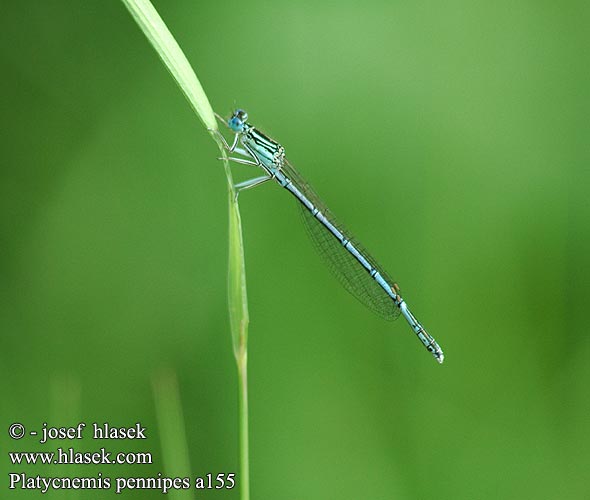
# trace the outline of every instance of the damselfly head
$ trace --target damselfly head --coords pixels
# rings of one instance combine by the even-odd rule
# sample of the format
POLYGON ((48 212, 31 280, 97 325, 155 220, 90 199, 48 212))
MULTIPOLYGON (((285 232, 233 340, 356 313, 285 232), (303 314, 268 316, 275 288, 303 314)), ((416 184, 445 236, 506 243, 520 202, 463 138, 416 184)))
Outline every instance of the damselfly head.
POLYGON ((229 128, 235 132, 242 132, 244 129, 244 125, 248 119, 248 115, 246 111, 242 109, 237 109, 229 119, 228 124, 229 128))

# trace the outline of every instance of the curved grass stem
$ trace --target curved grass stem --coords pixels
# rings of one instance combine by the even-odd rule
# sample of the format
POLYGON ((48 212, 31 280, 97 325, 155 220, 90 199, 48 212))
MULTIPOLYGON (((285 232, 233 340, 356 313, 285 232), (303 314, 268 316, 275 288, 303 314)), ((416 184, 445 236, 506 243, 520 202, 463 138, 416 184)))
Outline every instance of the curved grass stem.
POLYGON ((249 317, 247 303, 244 251, 240 214, 226 152, 213 131, 217 130, 217 122, 212 108, 196 75, 182 50, 149 0, 121 0, 125 5, 153 47, 187 99, 192 108, 216 141, 222 155, 227 180, 229 204, 229 258, 228 281, 228 302, 233 348, 238 370, 239 412, 239 464, 240 474, 239 479, 241 500, 249 500, 249 471, 247 369, 247 344, 249 317))

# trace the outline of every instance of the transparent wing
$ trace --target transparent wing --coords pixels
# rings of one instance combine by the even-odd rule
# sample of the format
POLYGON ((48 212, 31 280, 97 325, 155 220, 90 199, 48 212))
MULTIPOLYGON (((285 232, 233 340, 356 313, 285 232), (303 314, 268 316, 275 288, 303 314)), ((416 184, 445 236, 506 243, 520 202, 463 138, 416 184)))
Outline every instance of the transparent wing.
MULTIPOLYGON (((366 306, 387 320, 392 320, 398 318, 400 312, 392 300, 383 289, 369 274, 363 267, 344 247, 335 236, 322 225, 303 204, 299 204, 306 229, 315 246, 333 274, 337 277, 346 290, 366 306)), ((282 170, 305 196, 336 226, 341 233, 345 235, 387 282, 393 285, 395 283, 349 232, 336 220, 331 212, 322 202, 310 186, 292 166, 286 159, 282 170)))

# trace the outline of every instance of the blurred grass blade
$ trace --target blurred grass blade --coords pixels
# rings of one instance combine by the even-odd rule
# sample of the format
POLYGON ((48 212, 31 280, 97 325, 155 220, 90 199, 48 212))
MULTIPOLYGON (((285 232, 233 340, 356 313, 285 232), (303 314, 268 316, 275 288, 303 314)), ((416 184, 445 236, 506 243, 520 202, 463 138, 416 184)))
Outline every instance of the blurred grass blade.
MULTIPOLYGON (((153 376, 153 389, 157 420, 165 473, 171 477, 187 477, 192 478, 183 415, 177 380, 174 371, 161 371, 153 376)), ((171 489, 167 494, 170 498, 187 498, 187 491, 171 489)), ((193 494, 189 493, 188 498, 193 498, 193 494)))
MULTIPOLYGON (((53 373, 49 379, 49 397, 50 409, 48 422, 48 427, 55 426, 73 427, 77 425, 81 422, 80 416, 81 384, 78 376, 70 373, 53 373)), ((58 476, 63 473, 63 466, 54 462, 47 466, 47 470, 46 474, 50 476, 58 476)), ((80 464, 69 464, 68 468, 72 476, 84 476, 86 465, 80 464)), ((79 490, 68 491, 68 497, 72 500, 76 500, 82 497, 79 490)), ((88 428, 86 432, 90 432, 88 428)))
MULTIPOLYGON (((249 500, 249 472, 247 378, 247 338, 249 318, 247 304, 244 253, 240 214, 226 152, 217 138, 212 134, 217 143, 222 155, 228 185, 229 205, 229 263, 228 294, 230 321, 234 354, 238 365, 239 404, 240 458, 240 495, 242 500, 249 500)), ((212 108, 198 79, 181 49, 149 0, 121 0, 125 5, 150 42, 181 89, 193 109, 208 129, 217 130, 217 124, 212 108)))

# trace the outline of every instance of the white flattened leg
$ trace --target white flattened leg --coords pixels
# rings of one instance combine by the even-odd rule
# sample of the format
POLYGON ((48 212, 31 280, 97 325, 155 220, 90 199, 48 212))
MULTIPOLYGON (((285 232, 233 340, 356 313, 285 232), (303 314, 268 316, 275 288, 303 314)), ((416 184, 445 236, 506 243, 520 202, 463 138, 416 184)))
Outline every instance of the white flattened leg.
POLYGON ((269 175, 263 176, 247 180, 243 182, 234 185, 234 188, 238 194, 241 191, 255 187, 273 178, 269 175))
POLYGON ((227 141, 223 135, 219 130, 209 129, 208 130, 208 131, 214 133, 221 141, 224 148, 231 153, 235 150, 239 140, 239 134, 235 134, 233 142, 231 146, 229 145, 227 141))
POLYGON ((235 195, 235 200, 237 201, 239 194, 243 191, 255 187, 264 183, 273 177, 269 175, 265 175, 260 177, 254 178, 234 185, 235 195))
POLYGON ((242 148, 237 147, 233 149, 235 153, 240 154, 244 156, 250 157, 252 156, 247 150, 242 148))
MULTIPOLYGON (((245 165, 255 166, 259 166, 261 165, 257 161, 240 158, 232 157, 228 157, 227 160, 237 163, 245 165)), ((219 156, 218 160, 223 160, 224 158, 219 156)))

